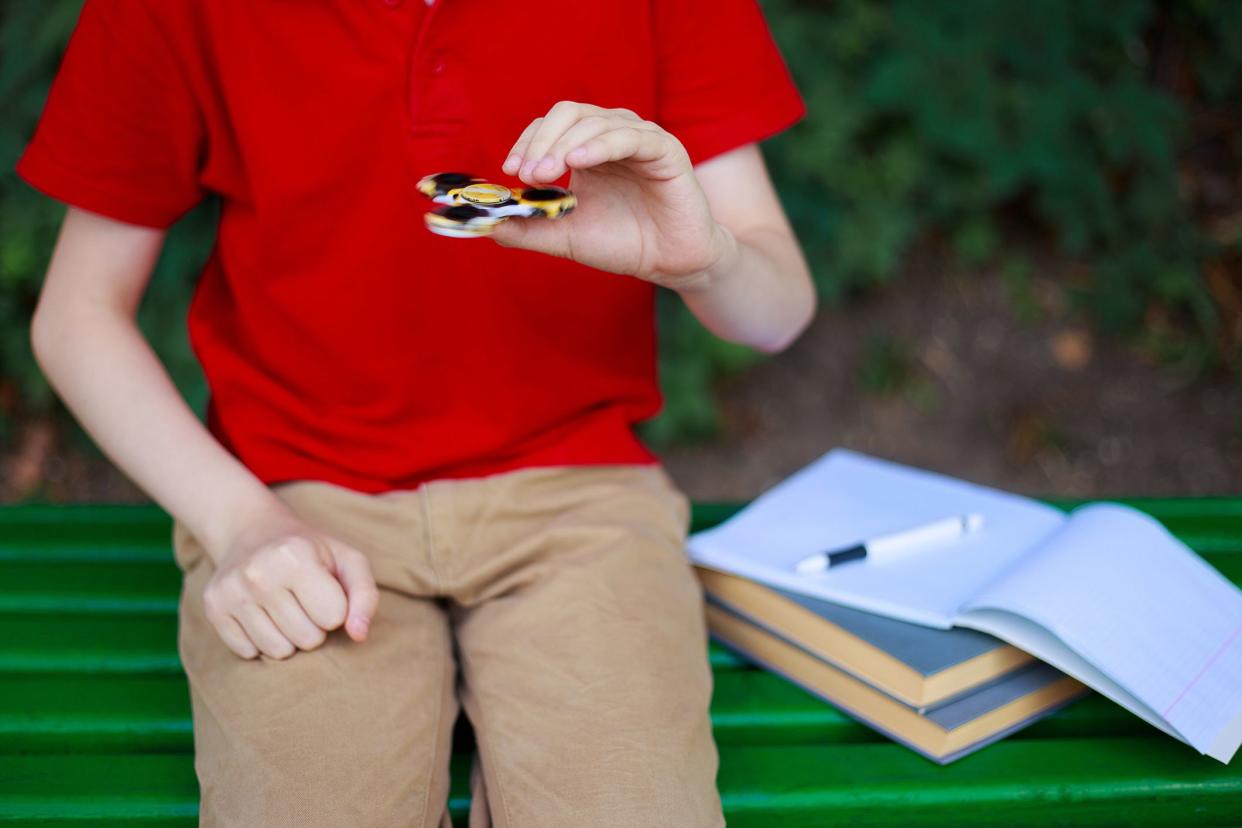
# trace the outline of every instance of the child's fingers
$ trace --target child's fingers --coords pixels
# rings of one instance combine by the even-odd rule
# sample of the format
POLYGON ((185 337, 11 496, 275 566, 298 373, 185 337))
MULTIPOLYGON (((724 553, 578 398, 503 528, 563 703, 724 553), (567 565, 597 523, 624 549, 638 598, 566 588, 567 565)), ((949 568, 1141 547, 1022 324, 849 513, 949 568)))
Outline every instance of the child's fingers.
POLYGON ((378 605, 380 595, 367 558, 363 553, 346 545, 333 542, 332 549, 336 564, 337 576, 345 591, 348 601, 348 611, 346 621, 346 632, 356 641, 364 640, 378 605))
POLYGON ((243 659, 253 659, 259 654, 258 650, 235 618, 230 615, 216 615, 209 606, 206 615, 227 647, 243 659))
POLYGON ((640 161, 653 161, 664 157, 670 150, 670 136, 658 129, 643 129, 630 126, 625 126, 602 133, 566 155, 566 163, 573 168, 589 167, 609 162, 630 159, 640 161))
POLYGON ((266 598, 263 606, 281 633, 301 650, 310 651, 321 645, 325 639, 325 630, 319 626, 309 617, 292 592, 287 589, 278 589, 266 598))
POLYGON ((296 646, 282 634, 263 608, 258 603, 248 602, 239 607, 235 616, 250 639, 261 652, 271 657, 284 659, 296 652, 296 646))
MULTIPOLYGON (((568 101, 561 101, 554 105, 544 118, 543 122, 533 135, 526 150, 519 174, 519 178, 528 183, 536 183, 534 179, 534 171, 544 158, 548 150, 573 124, 589 115, 601 115, 609 111, 596 106, 568 101)), ((548 169, 551 165, 545 165, 543 169, 548 169)))
POLYGON ((500 246, 524 249, 561 257, 569 256, 571 248, 566 220, 551 221, 537 218, 512 218, 498 224, 489 237, 500 246))
POLYGON ((537 119, 525 130, 502 166, 506 173, 516 175, 529 184, 554 180, 565 172, 564 153, 608 128, 624 123, 632 124, 637 128, 657 128, 631 110, 623 108, 607 109, 589 104, 560 100, 542 119, 537 119), (578 127, 584 122, 590 122, 590 127, 578 127), (568 144, 566 137, 570 132, 574 133, 568 144))
POLYGON ((508 156, 502 166, 502 170, 509 175, 516 175, 520 168, 524 159, 526 151, 531 139, 542 124, 545 118, 541 117, 533 120, 523 131, 511 149, 508 156))
MULTIPOLYGON (((552 159, 551 167, 535 167, 540 170, 539 177, 549 181, 558 178, 566 171, 565 157, 568 153, 592 139, 616 127, 618 119, 595 115, 588 115, 576 122, 550 146, 543 157, 552 159)), ((539 161, 543 159, 533 159, 539 161)))
POLYGON ((302 556, 303 565, 296 567, 290 575, 280 581, 281 585, 291 591, 310 619, 323 630, 331 630, 341 625, 347 617, 348 596, 339 576, 340 561, 330 538, 315 537, 303 539, 297 544, 297 550, 302 556))

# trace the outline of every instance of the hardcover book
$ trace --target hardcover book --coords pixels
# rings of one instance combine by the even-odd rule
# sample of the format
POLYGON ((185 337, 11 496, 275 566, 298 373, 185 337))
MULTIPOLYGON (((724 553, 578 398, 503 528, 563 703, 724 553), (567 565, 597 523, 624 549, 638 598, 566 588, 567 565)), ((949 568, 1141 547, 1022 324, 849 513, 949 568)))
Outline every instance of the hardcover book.
POLYGON ((728 521, 689 537, 688 550, 693 563, 815 598, 940 629, 963 627, 993 635, 1074 677, 1202 753, 1228 763, 1242 742, 1242 592, 1150 516, 1121 504, 1093 502, 1068 514, 1038 501, 837 448, 758 497, 728 521), (966 513, 984 516, 983 528, 950 541, 934 543, 884 561, 862 560, 811 574, 798 572, 795 565, 806 557, 966 513))
POLYGON ((1089 692, 1087 687, 1048 665, 1036 661, 925 713, 909 706, 711 600, 706 608, 709 627, 714 638, 748 659, 779 674, 834 705, 852 717, 941 764, 947 764, 1024 727, 1089 692))
POLYGON ((968 629, 940 630, 842 606, 821 599, 768 586, 737 576, 702 567, 695 567, 708 598, 914 708, 925 711, 1033 663, 1034 657, 992 636, 968 629))

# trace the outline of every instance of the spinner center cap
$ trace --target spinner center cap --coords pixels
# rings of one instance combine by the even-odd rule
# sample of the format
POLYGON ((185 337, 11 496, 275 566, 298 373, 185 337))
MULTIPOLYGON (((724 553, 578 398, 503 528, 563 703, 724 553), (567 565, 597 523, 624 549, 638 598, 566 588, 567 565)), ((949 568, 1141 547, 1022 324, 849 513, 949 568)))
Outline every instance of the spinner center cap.
POLYGON ((474 204, 489 205, 501 204, 511 198, 511 190, 501 185, 490 183, 476 183, 464 187, 459 193, 460 198, 464 201, 474 204))

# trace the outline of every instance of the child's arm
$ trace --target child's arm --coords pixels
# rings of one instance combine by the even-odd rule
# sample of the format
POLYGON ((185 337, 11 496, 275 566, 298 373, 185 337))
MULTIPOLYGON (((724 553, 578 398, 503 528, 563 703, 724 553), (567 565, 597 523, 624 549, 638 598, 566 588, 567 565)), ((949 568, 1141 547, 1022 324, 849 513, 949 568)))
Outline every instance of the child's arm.
POLYGON ((164 240, 164 231, 117 221, 71 207, 66 214, 32 323, 31 337, 36 358, 52 386, 110 459, 193 534, 218 567, 203 593, 209 616, 227 645, 245 659, 263 653, 279 658, 320 645, 326 631, 340 626, 349 615, 348 633, 362 641, 379 597, 365 555, 302 524, 280 499, 213 438, 186 404, 135 324, 135 314, 164 240))
POLYGON ((715 222, 724 232, 725 252, 717 262, 699 274, 699 282, 688 282, 677 289, 684 302, 705 326, 720 337, 749 344, 770 354, 785 348, 807 327, 817 308, 817 298, 806 261, 770 180, 764 160, 756 144, 750 144, 695 165, 695 175, 705 195, 715 222))

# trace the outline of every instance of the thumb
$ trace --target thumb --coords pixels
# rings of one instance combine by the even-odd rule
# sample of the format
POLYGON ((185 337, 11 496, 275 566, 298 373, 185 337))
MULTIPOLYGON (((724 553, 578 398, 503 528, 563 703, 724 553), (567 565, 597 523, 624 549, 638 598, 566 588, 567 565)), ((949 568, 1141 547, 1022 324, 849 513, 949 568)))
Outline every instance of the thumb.
POLYGON ((508 218, 496 224, 487 236, 499 245, 505 247, 521 247, 523 239, 526 235, 526 225, 520 218, 508 218))
POLYGON ((488 237, 503 247, 511 247, 560 256, 565 255, 566 247, 565 229, 560 223, 560 219, 554 220, 535 218, 512 217, 496 225, 488 237))
POLYGON ((331 549, 335 566, 334 571, 346 594, 347 606, 346 631, 356 642, 365 640, 369 626, 377 608, 380 595, 368 561, 364 554, 357 550, 339 543, 331 543, 331 549))

